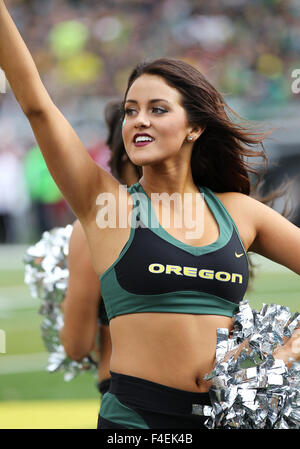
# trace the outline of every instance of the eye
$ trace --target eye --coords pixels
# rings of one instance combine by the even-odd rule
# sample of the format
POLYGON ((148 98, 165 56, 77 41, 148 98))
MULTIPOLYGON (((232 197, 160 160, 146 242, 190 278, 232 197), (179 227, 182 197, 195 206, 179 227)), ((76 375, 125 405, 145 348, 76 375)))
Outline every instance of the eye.
POLYGON ((125 114, 125 115, 129 116, 134 115, 132 114, 136 111, 132 108, 127 108, 127 110, 126 108, 124 112, 125 114))
POLYGON ((155 113, 159 114, 163 114, 169 112, 165 109, 160 107, 153 107, 152 110, 155 113))

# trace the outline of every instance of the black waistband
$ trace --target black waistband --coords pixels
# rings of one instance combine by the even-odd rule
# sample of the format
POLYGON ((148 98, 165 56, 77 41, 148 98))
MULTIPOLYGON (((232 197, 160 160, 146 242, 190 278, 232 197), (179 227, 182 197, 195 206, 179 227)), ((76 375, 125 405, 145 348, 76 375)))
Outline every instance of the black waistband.
POLYGON ((111 375, 111 380, 109 392, 116 395, 120 401, 125 403, 129 406, 168 413, 183 413, 187 414, 192 412, 193 404, 207 405, 211 405, 209 393, 199 393, 186 391, 159 384, 148 380, 132 376, 117 373, 110 371, 111 375))
POLYGON ((97 387, 99 391, 102 396, 108 391, 109 391, 109 388, 111 380, 112 379, 108 378, 103 380, 97 384, 97 387))

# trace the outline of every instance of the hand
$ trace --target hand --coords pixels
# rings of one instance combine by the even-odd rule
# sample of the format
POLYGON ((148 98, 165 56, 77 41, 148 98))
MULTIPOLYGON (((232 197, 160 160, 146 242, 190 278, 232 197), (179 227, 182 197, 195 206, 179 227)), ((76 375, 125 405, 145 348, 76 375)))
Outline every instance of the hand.
MULTIPOLYGON (((277 347, 273 353, 274 358, 283 360, 288 367, 290 367, 294 361, 300 361, 300 327, 293 332, 291 337, 285 341, 283 345, 277 347)), ((245 339, 242 343, 230 351, 227 352, 223 360, 224 362, 228 361, 230 357, 234 356, 234 361, 239 356, 242 350, 246 350, 249 354, 251 351, 249 344, 249 340, 245 339)))
POLYGON ((250 354, 251 350, 249 343, 249 339, 247 337, 244 341, 234 348, 226 353, 222 362, 227 362, 232 356, 235 361, 243 350, 247 351, 248 354, 249 352, 250 354))
POLYGON ((300 359, 300 327, 293 332, 292 336, 288 339, 287 339, 283 345, 276 348, 273 354, 274 358, 283 360, 288 367, 290 367, 294 361, 299 361, 300 359))

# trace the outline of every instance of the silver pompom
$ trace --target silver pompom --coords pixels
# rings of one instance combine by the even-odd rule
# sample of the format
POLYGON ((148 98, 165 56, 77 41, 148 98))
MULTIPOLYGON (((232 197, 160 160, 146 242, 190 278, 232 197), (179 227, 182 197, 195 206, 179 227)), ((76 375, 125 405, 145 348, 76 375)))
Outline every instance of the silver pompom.
POLYGON ((239 312, 235 315, 232 336, 227 329, 218 329, 216 360, 215 369, 205 378, 212 381, 212 386, 209 392, 212 405, 208 413, 210 417, 206 421, 206 426, 211 429, 218 428, 237 429, 300 429, 300 362, 294 362, 289 369, 282 360, 274 359, 272 354, 276 346, 284 343, 284 337, 289 338, 293 332, 300 324, 300 317, 298 313, 292 315, 287 307, 273 304, 269 305, 264 304, 259 312, 251 308, 247 301, 240 303, 239 312), (238 356, 237 349, 243 341, 242 349, 238 356))
POLYGON ((63 314, 61 310, 61 303, 66 293, 68 284, 69 274, 67 263, 67 259, 69 247, 69 241, 73 228, 72 224, 62 228, 55 228, 42 234, 41 240, 34 245, 28 248, 24 256, 25 272, 25 282, 29 287, 31 296, 41 301, 39 312, 44 318, 41 324, 41 336, 49 355, 47 369, 50 372, 63 371, 66 382, 70 380, 80 373, 88 371, 96 374, 96 364, 91 357, 86 357, 80 362, 74 361, 67 357, 63 346, 60 341, 59 332, 63 325, 64 321, 63 314))

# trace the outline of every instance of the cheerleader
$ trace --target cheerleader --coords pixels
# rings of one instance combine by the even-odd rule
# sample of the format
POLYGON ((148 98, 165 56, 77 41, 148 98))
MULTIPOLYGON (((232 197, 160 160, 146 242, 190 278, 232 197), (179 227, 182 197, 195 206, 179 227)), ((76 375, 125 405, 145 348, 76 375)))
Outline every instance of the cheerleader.
MULTIPOLYGON (((249 174, 253 169, 249 162, 250 157, 263 156, 263 151, 250 149, 263 142, 265 135, 253 131, 246 123, 236 124, 234 112, 227 105, 221 95, 197 69, 180 60, 161 59, 139 65, 132 71, 124 97, 123 141, 129 159, 144 170, 140 181, 127 189, 91 159, 76 133, 52 101, 41 81, 35 65, 2 0, 0 0, 0 64, 20 105, 32 128, 52 176, 81 223, 88 241, 94 269, 100 279, 101 291, 110 324, 112 351, 110 363, 111 384, 101 403, 98 424, 99 429, 122 428, 204 428, 204 417, 192 413, 194 405, 210 405, 209 382, 203 378, 215 366, 217 328, 232 329, 232 318, 247 289, 249 273, 247 252, 255 252, 281 264, 300 274, 300 229, 278 213, 250 196, 251 191, 249 174), (105 210, 107 197, 111 203, 105 210)), ((280 358, 287 362, 289 358, 300 359, 300 354, 292 348, 299 347, 288 340, 281 349, 280 358)))

